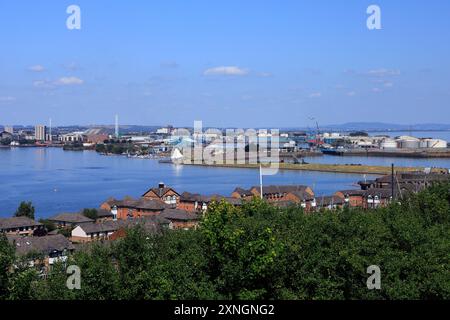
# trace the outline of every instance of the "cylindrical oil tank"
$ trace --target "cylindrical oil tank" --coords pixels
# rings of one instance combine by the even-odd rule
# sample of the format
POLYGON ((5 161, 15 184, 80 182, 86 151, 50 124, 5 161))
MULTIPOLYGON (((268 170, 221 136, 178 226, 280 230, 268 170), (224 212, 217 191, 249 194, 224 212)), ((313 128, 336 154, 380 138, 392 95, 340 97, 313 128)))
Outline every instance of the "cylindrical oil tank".
POLYGON ((427 144, 428 144, 427 148, 446 148, 447 146, 447 141, 440 139, 429 139, 427 144))
POLYGON ((410 138, 400 139, 399 144, 400 148, 407 149, 415 149, 419 148, 420 143, 419 140, 420 139, 410 138))
POLYGON ((421 139, 419 143, 419 147, 422 148, 429 148, 429 140, 431 139, 421 139))
POLYGON ((381 142, 380 147, 384 149, 388 149, 397 148, 397 141, 396 141, 393 139, 385 139, 381 142))

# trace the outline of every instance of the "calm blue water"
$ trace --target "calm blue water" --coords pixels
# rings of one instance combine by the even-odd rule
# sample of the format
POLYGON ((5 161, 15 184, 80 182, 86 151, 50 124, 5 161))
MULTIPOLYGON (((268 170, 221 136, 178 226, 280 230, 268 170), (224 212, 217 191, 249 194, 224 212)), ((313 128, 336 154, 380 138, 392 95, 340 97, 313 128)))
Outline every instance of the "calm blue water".
MULTIPOLYGON (((16 148, 10 149, 0 148, 0 216, 11 216, 21 201, 32 201, 36 208, 36 217, 45 217, 61 212, 73 212, 88 207, 97 207, 105 200, 110 197, 122 198, 127 195, 138 197, 161 180, 181 192, 186 191, 198 193, 230 195, 236 186, 247 187, 260 184, 258 170, 250 169, 212 168, 188 166, 176 166, 168 164, 160 164, 154 160, 130 159, 119 156, 102 156, 92 151, 76 152, 64 151, 58 148, 16 148)), ((339 174, 293 171, 280 171, 277 175, 264 177, 264 184, 303 184, 312 186, 317 195, 329 195, 340 189, 356 188, 355 182, 364 178, 360 175, 339 174)), ((356 157, 349 158, 326 156, 313 159, 316 161, 330 163, 361 163, 390 164, 392 160, 398 165, 407 162, 411 164, 450 167, 450 160, 401 159, 397 158, 392 159, 356 157)))
MULTIPOLYGON (((154 160, 130 159, 119 156, 102 156, 92 151, 76 152, 64 151, 57 148, 22 148, 8 149, 0 148, 0 216, 11 216, 21 201, 32 201, 36 208, 36 215, 41 218, 61 212, 74 212, 86 207, 97 207, 110 196, 121 198, 128 195, 135 197, 140 196, 149 188, 157 185, 159 181, 163 181, 180 192, 187 191, 208 194, 217 194, 230 195, 236 186, 248 187, 259 184, 259 174, 257 170, 249 169, 211 168, 188 166, 176 166, 168 164, 160 164, 154 160)), ((275 176, 264 176, 264 184, 304 184, 312 186, 318 195, 333 194, 336 190, 357 187, 353 184, 363 177, 356 175, 336 174, 290 171, 283 171, 275 176)))

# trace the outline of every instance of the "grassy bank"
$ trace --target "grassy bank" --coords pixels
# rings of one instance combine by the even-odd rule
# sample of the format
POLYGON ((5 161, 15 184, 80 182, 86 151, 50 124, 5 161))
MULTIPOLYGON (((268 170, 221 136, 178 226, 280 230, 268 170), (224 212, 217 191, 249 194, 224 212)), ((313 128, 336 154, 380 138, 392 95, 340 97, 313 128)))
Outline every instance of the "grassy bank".
MULTIPOLYGON (((358 165, 332 164, 319 164, 315 163, 305 164, 297 164, 279 163, 279 170, 301 170, 306 171, 329 172, 336 173, 359 174, 364 174, 385 175, 391 173, 391 166, 380 166, 358 165)), ((190 165, 214 167, 237 168, 252 168, 256 169, 260 167, 258 164, 193 164, 185 164, 190 165)), ((396 167, 395 172, 413 172, 425 169, 422 167, 396 167)), ((434 173, 446 169, 433 168, 434 173)))

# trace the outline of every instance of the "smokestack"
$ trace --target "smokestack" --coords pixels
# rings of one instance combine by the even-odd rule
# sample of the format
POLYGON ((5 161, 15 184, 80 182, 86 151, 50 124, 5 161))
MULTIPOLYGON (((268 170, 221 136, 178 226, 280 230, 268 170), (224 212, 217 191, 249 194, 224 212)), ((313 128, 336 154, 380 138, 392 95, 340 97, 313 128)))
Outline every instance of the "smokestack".
POLYGON ((115 134, 116 138, 119 138, 119 117, 116 113, 115 118, 115 134))

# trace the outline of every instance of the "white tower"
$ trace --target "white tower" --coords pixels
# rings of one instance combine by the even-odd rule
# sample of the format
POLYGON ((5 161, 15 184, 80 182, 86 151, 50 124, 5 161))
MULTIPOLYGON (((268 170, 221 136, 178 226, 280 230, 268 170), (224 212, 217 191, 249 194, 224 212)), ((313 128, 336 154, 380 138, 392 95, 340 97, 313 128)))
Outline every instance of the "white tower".
POLYGON ((116 113, 115 118, 115 134, 116 138, 119 138, 119 117, 116 113))
POLYGON ((52 139, 52 120, 50 117, 49 122, 49 137, 48 139, 51 143, 52 139))

